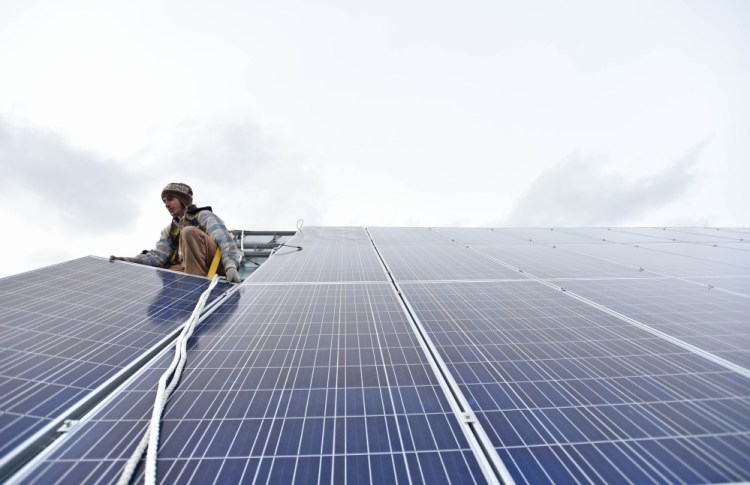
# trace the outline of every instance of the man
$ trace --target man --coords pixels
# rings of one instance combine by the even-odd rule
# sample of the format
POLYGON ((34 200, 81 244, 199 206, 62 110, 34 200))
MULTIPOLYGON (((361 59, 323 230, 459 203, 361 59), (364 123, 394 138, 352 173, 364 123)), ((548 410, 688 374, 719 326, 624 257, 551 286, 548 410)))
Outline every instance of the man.
POLYGON ((191 188, 183 183, 169 183, 163 190, 161 196, 166 208, 172 217, 171 223, 163 230, 155 248, 134 257, 124 257, 110 256, 110 261, 119 260, 160 267, 202 276, 207 276, 218 247, 221 256, 218 268, 218 274, 226 276, 227 282, 240 283, 241 281, 237 270, 241 255, 223 221, 213 213, 211 207, 196 207, 193 203, 193 193, 191 188))

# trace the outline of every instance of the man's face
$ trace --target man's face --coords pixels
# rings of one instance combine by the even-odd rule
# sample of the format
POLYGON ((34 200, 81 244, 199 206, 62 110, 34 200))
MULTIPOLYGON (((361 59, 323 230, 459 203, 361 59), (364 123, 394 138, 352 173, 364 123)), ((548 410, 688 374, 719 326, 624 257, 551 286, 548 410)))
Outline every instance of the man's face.
POLYGON ((173 196, 167 195, 163 200, 166 208, 170 214, 174 217, 181 217, 184 213, 185 209, 180 200, 173 196))

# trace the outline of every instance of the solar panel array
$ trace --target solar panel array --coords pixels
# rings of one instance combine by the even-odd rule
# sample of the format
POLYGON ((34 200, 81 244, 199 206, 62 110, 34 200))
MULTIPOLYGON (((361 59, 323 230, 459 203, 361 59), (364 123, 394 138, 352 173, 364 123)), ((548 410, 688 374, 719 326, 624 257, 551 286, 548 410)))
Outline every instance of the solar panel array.
MULTIPOLYGON (((347 483, 480 483, 499 481, 523 483, 620 482, 657 483, 720 483, 750 481, 750 255, 746 228, 565 228, 543 229, 391 228, 306 228, 289 242, 305 249, 282 248, 234 293, 227 297, 202 321, 189 346, 188 367, 164 414, 158 474, 165 482, 347 483)), ((112 482, 119 474, 148 422, 157 380, 172 356, 163 352, 71 430, 28 465, 17 478, 27 482, 112 482)))

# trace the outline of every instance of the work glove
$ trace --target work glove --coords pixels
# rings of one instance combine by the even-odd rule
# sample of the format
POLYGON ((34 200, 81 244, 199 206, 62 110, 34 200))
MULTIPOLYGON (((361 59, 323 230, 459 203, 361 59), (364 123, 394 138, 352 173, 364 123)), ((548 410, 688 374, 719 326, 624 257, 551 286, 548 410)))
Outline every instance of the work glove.
POLYGON ((117 260, 126 261, 126 258, 124 257, 120 257, 112 255, 109 257, 109 261, 111 262, 117 260))
POLYGON ((238 272, 236 268, 235 268, 231 266, 227 267, 225 271, 225 275, 227 282, 232 283, 241 283, 241 280, 238 272))

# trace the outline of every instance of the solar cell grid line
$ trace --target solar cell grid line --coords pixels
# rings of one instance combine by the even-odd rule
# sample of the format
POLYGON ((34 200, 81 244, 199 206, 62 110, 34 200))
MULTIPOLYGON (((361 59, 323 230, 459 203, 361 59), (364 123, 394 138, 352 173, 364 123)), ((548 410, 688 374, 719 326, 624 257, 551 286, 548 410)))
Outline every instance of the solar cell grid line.
POLYGON ((565 288, 576 294, 619 313, 745 368, 750 370, 750 301, 745 297, 713 290, 676 279, 650 280, 571 280, 564 283, 565 288))
POLYGON ((444 359, 500 453, 518 483, 606 482, 621 481, 686 483, 741 481, 750 478, 750 387, 748 379, 603 312, 534 281, 509 282, 408 282, 401 285, 406 297, 435 342, 444 359))
MULTIPOLYGON (((186 371, 164 415, 158 474, 163 481, 223 483, 254 479, 255 483, 363 483, 484 483, 484 477, 454 414, 419 346, 390 283, 347 284, 242 285, 237 297, 232 296, 200 324, 190 346, 186 371)), ((89 416, 22 476, 23 482, 40 483, 58 476, 63 483, 112 481, 139 438, 131 430, 145 427, 152 402, 154 382, 168 362, 166 357, 144 371, 106 404, 89 416)))
POLYGON ((272 256, 273 264, 265 263, 252 274, 249 281, 256 282, 292 283, 297 282, 346 282, 385 281, 386 277, 370 246, 369 239, 363 238, 364 230, 360 227, 326 228, 306 227, 294 236, 288 244, 303 247, 301 251, 288 247, 283 247, 272 256))
MULTIPOLYGON (((134 365, 162 345, 192 311, 192 306, 208 283, 205 279, 128 264, 111 263, 101 258, 87 257, 0 280, 0 430, 0 470, 4 473, 27 455, 27 451, 39 440, 46 441, 63 420, 83 411, 86 407, 134 365)), ((217 290, 212 300, 222 293, 217 290)))
POLYGON ((418 228, 390 228, 387 232, 377 228, 368 229, 372 235, 373 239, 379 250, 388 263, 388 267, 396 279, 401 281, 416 280, 497 279, 522 279, 526 277, 497 264, 489 264, 486 258, 471 251, 459 244, 439 235, 429 236, 436 240, 428 246, 424 246, 416 244, 395 244, 383 243, 380 239, 380 234, 387 233, 389 237, 394 238, 401 234, 405 240, 413 239, 415 234, 429 233, 434 232, 418 228))

